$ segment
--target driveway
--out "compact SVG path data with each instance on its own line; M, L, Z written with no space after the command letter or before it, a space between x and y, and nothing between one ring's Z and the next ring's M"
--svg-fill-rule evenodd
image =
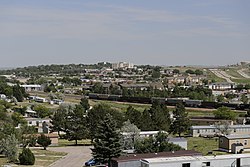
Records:
M50 167L83 167L85 162L91 158L92 157L90 148L92 148L89 146L69 146L65 147L49 147L48 150L59 152L64 152L68 153L66 156L50 165Z

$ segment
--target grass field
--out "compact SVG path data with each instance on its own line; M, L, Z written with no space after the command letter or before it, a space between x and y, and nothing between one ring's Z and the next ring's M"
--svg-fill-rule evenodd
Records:
M226 73L234 77L239 78L243 78L237 71L237 69L229 69L225 71Z
M30 150L34 153L36 159L35 162L36 163L32 166L41 167L47 167L54 162L59 159L65 156L68 153L52 152L54 151L43 150L36 148ZM3 164L8 164L7 161L7 159L3 156L0 155L0 166L5 165ZM31 167L29 166L15 164L11 164L11 165L19 167Z
M242 79L230 79L234 82L239 83L250 84L250 79L244 78L240 78Z
M65 139L59 139L58 145L59 147L66 146L71 146L75 145L75 141L69 141ZM77 144L78 142L78 145L91 145L91 140L87 139L85 140L78 140Z
M208 155L209 150L210 151L213 151L213 154L219 155L226 154L228 153L224 152L218 151L218 138L214 138L208 139L210 138L193 137L189 137L187 138L188 142L188 150L194 150L200 152L204 155Z
M210 80L214 80L216 82L225 82L226 80L222 78L217 77L216 75L211 72L212 71L207 70L207 79Z

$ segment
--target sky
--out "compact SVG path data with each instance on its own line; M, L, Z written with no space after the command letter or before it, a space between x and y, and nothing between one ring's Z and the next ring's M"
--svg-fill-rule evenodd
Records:
M61 64L80 63L87 64L105 61L112 62L126 61L136 64L167 65L221 65L234 64L241 61L250 60L250 0L244 0L128 0L13 0L0 0L0 67L20 67L33 65L50 64Z

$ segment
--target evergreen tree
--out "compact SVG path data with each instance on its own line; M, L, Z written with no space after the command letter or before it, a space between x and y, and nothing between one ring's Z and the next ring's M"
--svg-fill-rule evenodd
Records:
M19 160L21 165L34 165L35 161L35 157L34 155L29 148L23 148L22 152L19 156Z
M143 112L141 122L141 126L139 128L143 131L148 131L153 130L152 127L153 127L153 123L151 117L151 115L149 111L145 109Z
M149 112L151 113L151 116L153 124L153 130L161 130L168 131L171 123L169 112L166 105L164 104L160 104L159 101L155 101L152 105Z
M139 127L141 123L141 112L137 110L130 105L127 109L127 112L125 114L127 120L130 120L131 123L137 125L135 126Z
M80 105L76 105L74 109L68 113L66 121L65 131L66 133L66 137L69 141L74 140L75 140L75 144L77 145L77 140L80 140L86 138L88 135L87 125L85 115L86 114L84 108Z
M183 133L187 131L190 125L190 120L189 122L188 114L185 109L184 105L182 103L178 103L180 104L177 104L176 108L173 112L174 118L173 124L172 122L171 127L170 129L173 134L178 134L180 138L182 132Z
M108 162L109 166L110 167L110 162L112 158L120 156L122 151L121 148L121 136L120 132L117 131L116 121L114 120L110 114L107 114L100 123L98 127L97 128L97 133L95 134L94 141L94 148L92 149L92 153L95 159L96 159L101 162L105 163Z
M40 134L42 135L38 137L37 142L37 143L43 147L45 151L46 149L51 143L51 139L43 134Z

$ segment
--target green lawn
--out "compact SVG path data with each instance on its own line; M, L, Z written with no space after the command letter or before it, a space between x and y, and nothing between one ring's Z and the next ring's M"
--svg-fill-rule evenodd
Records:
M214 138L208 139L210 138L194 137L189 137L187 138L188 142L188 150L195 150L202 153L204 155L208 155L206 154L210 151L213 151L213 154L219 155L224 154L228 154L225 152L218 151L218 138Z
M138 110L142 112L143 111L146 109L149 109L151 105L152 104L147 104L131 103L118 102L110 101L95 100L91 100L89 101L90 105L94 105L98 104L103 103L110 105L112 108L117 109L122 111L126 111L129 106L131 106Z
M212 71L207 70L207 79L210 80L214 80L216 82L225 82L226 80L222 78L217 77L216 75L211 72Z
M237 69L229 69L225 71L226 73L234 77L239 78L243 78L237 71Z
M244 78L240 78L242 79L230 79L234 82L239 83L250 84L250 79Z
M63 146L71 146L75 145L75 141L69 141L65 139L59 139L58 146L62 147ZM78 145L91 145L91 140L90 139L86 139L84 140L79 140L77 141Z
M56 152L45 150L43 150L36 148L30 150L34 153L36 160L35 159L35 164L32 166L47 167L54 162L65 156L67 153ZM7 159L3 156L0 155L0 166L7 164ZM19 167L29 167L31 166L19 165L15 164L11 164L11 165Z

